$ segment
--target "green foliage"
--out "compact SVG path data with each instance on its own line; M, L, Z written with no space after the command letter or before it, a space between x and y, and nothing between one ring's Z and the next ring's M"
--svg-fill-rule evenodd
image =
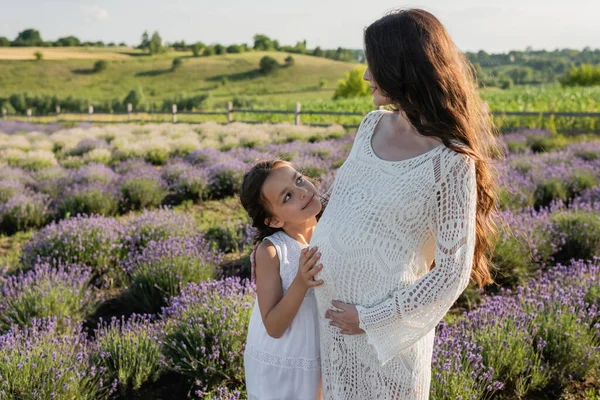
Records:
M285 64L286 66L290 66L294 65L295 61L293 57L290 54L289 56L285 58Z
M34 54L35 57L37 61L40 61L44 59L44 56L42 52L38 51L37 50Z
M346 73L345 79L339 81L333 99L335 100L340 99L360 97L368 96L370 94L368 81L363 80L364 67L357 67Z
M559 79L559 80L562 85L566 87L573 86L589 86L600 85L600 65L582 64L584 65L570 69L566 75Z
M10 44L15 47L34 46L44 46L44 42L41 37L40 32L34 29L26 29L18 34L17 38Z
M137 88L131 90L128 95L124 98L123 103L124 105L131 104L134 111L142 111L145 105L145 99L144 94L142 88Z
M183 60L180 58L178 57L173 59L172 64L171 70L174 71L175 71L180 68L183 64Z
M108 61L104 60L99 60L94 63L93 72L98 73L103 71L107 69L108 67Z
M259 68L262 73L266 75L270 74L275 71L280 67L279 63L272 57L268 56L264 56L260 61L259 64Z
M190 46L194 57L199 57L201 52L206 46L201 42L197 42Z

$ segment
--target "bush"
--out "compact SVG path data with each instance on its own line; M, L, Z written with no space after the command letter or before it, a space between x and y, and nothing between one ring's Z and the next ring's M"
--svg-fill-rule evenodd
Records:
M96 284L104 283L108 285L119 283L123 275L120 263L125 254L122 243L125 232L124 228L117 220L96 216L88 217L78 216L47 226L33 236L23 247L22 260L25 267L32 267L39 261L52 262L57 259L67 264L75 264L92 267L93 278L97 278Z
M536 208L545 207L549 206L554 200L559 200L566 201L570 195L566 184L561 180L557 178L551 178L542 181L537 184L534 194L534 204Z
M294 58L290 55L289 56L285 58L285 65L289 67L295 64L295 62Z
M172 62L171 70L174 71L178 69L183 65L183 61L181 58L177 57L178 58L174 58Z
M589 86L600 85L600 66L596 65L587 64L583 64L578 67L572 67L563 77L559 78L560 83L565 87L576 86Z
M254 301L254 288L246 281L242 281L238 278L229 278L223 281L208 282L196 284L190 284L183 289L181 295L173 299L171 306L165 309L163 315L166 319L165 332L164 352L168 366L173 370L188 377L207 392L215 390L225 381L231 387L235 388L243 384L244 378L243 360L246 332Z
M334 100L348 98L354 98L368 96L370 93L370 87L367 81L363 80L364 67L359 67L353 69L345 74L345 78L339 81L333 98Z
M5 332L14 324L21 326L27 326L33 318L55 317L58 328L62 329L72 323L80 323L95 307L94 295L88 286L91 278L91 269L74 265L67 266L61 265L54 266L48 263L36 264L30 271L6 278L2 285L2 291L3 295L0 299L0 329Z
M107 382L117 382L123 398L129 398L128 394L132 390L136 390L146 383L156 381L161 371L162 358L161 349L162 334L157 324L147 316L134 315L126 321L122 316L120 321L114 317L109 324L100 323L96 331L96 337L93 356L94 364L99 366L105 370L103 374Z
M208 191L211 199L220 199L237 194L241 190L241 185L246 168L246 164L242 162L233 160L235 161L220 163L209 168L207 171L209 178Z
M44 56L42 52L38 51L37 50L34 54L36 60L39 61L40 61L44 59Z
M44 226L48 220L48 196L42 194L32 193L27 194L25 192L20 194L15 195L0 205L0 232L8 234L14 234L14 233Z
M208 197L208 178L203 169L189 169L189 170L182 172L176 180L171 186L174 191L178 201L182 202L189 200L197 203Z
M125 265L130 277L130 283L126 295L127 301L135 312L150 313L157 313L165 306L170 298L179 294L181 288L192 282L198 283L213 278L216 267L220 262L220 255L211 251L208 243L200 235L192 238L174 237L156 242L152 241L139 253L131 255Z
M590 259L600 254L600 215L597 211L573 210L569 210L555 213L551 215L550 219L555 231L559 233L552 239L562 244L559 251L554 254L554 260L560 263L564 263L568 262L572 259Z
M55 319L48 318L43 320L32 320L32 327L20 328L14 327L11 331L0 337L0 372L2 379L0 383L0 392L5 400L38 399L64 399L95 400L107 398L110 392L109 382L101 382L101 376L104 372L104 368L95 366L90 359L90 348L80 326L76 326L61 334Z
M260 60L259 65L259 69L263 74L267 75L272 73L277 70L280 66L276 59L272 57L268 56L265 56Z
M226 253L237 252L242 250L242 243L245 230L246 227L239 221L233 224L230 220L217 226L214 226L208 229L205 233L205 239L211 243L212 247L220 250Z
M143 169L128 172L122 179L121 184L121 191L123 198L123 210L139 210L152 207L156 207L160 205L167 194L166 183L161 179L159 174L154 169Z
M127 244L130 251L138 251L147 246L150 241L158 241L174 237L192 237L198 234L198 230L195 221L189 214L177 213L170 209L165 208L160 210L150 211L146 210L139 216L132 220L127 228Z
M104 60L99 60L94 63L93 72L98 73L103 71L107 69L108 67L108 61Z
M97 182L87 184L77 184L67 187L62 195L56 201L56 216L59 218L67 218L79 214L91 215L96 214L106 216L112 216L117 214L121 200L120 192L114 185Z

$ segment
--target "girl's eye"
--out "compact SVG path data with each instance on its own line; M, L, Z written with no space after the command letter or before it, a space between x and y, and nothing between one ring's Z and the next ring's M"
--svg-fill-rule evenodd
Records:
M297 183L299 183L299 184L303 182L303 177L301 176L297 179Z
M284 203L288 201L291 197L291 194L289 193L285 195L284 198Z

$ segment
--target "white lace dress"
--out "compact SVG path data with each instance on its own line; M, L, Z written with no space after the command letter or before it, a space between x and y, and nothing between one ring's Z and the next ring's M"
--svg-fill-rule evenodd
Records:
M403 400L428 399L431 379L431 360L436 326L468 284L472 268L475 239L476 187L474 161L442 145L416 157L397 162L383 160L374 153L371 144L373 130L385 111L375 111L368 114L359 127L351 153L337 173L328 205L312 237L310 245L319 247L323 269L316 278L326 282L315 290L319 312L324 399L346 400L387 399ZM323 317L333 299L357 305L361 328L367 332L361 335L343 335ZM436 266L430 270L433 260Z
M264 326L257 299L255 302L250 321L244 360L247 391L249 400L313 400L322 398L320 387L321 377L318 320L314 288L307 291L304 300L290 326L281 338L276 339L269 336ZM288 290L297 273L301 248L308 247L296 241L281 230L266 238L275 246L280 263L280 271L283 293Z

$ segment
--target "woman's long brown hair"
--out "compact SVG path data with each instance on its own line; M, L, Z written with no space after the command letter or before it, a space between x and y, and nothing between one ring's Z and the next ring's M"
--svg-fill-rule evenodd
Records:
M462 52L458 50L441 22L430 13L420 9L395 10L368 26L364 33L365 51L369 69L380 90L391 100L397 111L401 111L420 134L441 139L446 146L473 159L475 163L477 184L476 239L473 266L471 277L480 288L493 282L490 271L492 267L491 260L497 229L493 216L496 206L496 199L494 175L490 162L497 153L496 134L487 106L479 96L472 67Z

